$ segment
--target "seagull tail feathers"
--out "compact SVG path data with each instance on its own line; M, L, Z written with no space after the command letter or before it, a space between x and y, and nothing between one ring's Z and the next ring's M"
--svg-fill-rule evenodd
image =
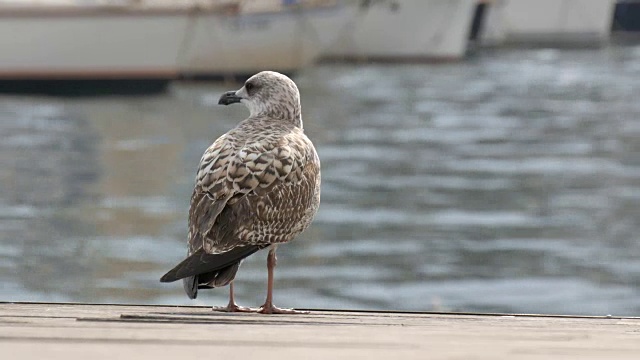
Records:
M198 276L191 276L182 279L183 281L183 286L186 293L189 298L193 300L197 298L198 290Z
M230 267L237 269L236 265L243 259L251 255L266 246L254 245L238 247L226 252L217 254L210 254L201 249L192 254L160 278L160 282L173 282L182 279L186 279L183 284L188 294L197 294L197 290L192 290L198 286L198 275L213 275L209 273L217 273ZM222 271L224 274L228 271ZM233 275L236 275L234 270Z

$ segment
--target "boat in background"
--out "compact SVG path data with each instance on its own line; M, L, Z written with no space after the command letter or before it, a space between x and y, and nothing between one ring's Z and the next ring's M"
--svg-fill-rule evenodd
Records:
M200 12L191 16L183 50L179 54L178 62L182 76L193 78L208 78L223 75L250 75L259 70L268 69L290 74L313 63L340 35L356 14L356 6L349 6L342 1L330 0L245 0L236 2L236 7L223 15L213 12Z
M81 92L103 84L105 92L150 92L163 90L169 80L177 78L176 58L187 28L186 8L150 8L117 4L91 4L60 1L1 1L0 9L0 92L57 92L66 93Z
M225 77L250 74L265 69L291 73L313 63L323 49L337 37L341 29L355 13L355 6L350 14L343 4L330 0L271 1L257 0L150 0L90 3L60 0L33 1L3 0L0 6L0 92L39 92L83 95L101 85L105 93L144 93L162 91L171 80L187 77Z
M533 45L554 46L598 46L607 42L610 35L615 4L616 0L484 0L490 5L483 23L479 41L482 46L522 45L527 46Z
M469 34L477 0L406 0L402 1L370 0L360 2L360 10L340 39L323 54L323 59L329 60L418 61L432 61L455 60L462 58L466 53Z

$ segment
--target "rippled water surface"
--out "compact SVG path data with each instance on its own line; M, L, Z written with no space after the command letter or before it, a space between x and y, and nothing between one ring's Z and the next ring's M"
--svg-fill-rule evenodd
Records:
M289 307L476 311L640 315L640 47L622 46L596 50L518 50L477 54L464 63L439 65L325 65L306 70L295 78L301 89L306 132L315 142L323 163L322 206L314 224L298 240L279 249L279 267L276 273L276 304ZM238 85L211 84L175 84L166 95L147 97L117 97L72 99L0 96L0 277L3 300L65 301L220 305L226 303L227 289L206 290L195 302L186 299L180 284L160 284L157 279L185 255L186 215L195 169L202 152L212 141L248 114L244 108L215 106L219 94ZM236 282L239 303L254 306L262 304L266 285L266 253L260 252L245 261Z

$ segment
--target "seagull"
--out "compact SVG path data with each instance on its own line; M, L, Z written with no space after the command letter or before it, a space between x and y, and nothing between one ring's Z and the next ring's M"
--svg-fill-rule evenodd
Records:
M220 137L204 152L199 165L191 198L188 222L188 257L163 276L160 282L171 282L181 279L188 297L195 300L199 290L229 285L229 301L227 307L215 307L214 310L233 312L286 313L301 313L297 310L277 308L273 303L273 288L277 246L292 240L310 226L320 204L320 161L313 144L303 131L299 91L295 83L285 75L270 71L263 71L249 78L241 89L224 93L219 100L219 104L226 105L242 103L250 110L249 117ZM238 306L234 299L233 282L242 260L258 251L268 248L267 264L268 276L266 301L259 309Z

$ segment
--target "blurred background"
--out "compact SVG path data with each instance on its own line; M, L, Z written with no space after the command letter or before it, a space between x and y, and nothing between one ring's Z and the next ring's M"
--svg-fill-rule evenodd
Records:
M640 101L640 1L576 0L216 1L147 1L1 0L0 13L0 300L114 303L226 305L228 288L204 291L196 301L189 301L179 283L161 284L159 278L186 254L186 218L199 157L212 141L249 114L244 107L216 106L220 93L239 88L246 76L266 68L291 74L301 90L305 131L315 143L323 164L322 205L313 225L295 241L280 248L274 301L280 306L306 308L640 315ZM247 258L235 282L239 304L259 306L266 293L266 252Z

